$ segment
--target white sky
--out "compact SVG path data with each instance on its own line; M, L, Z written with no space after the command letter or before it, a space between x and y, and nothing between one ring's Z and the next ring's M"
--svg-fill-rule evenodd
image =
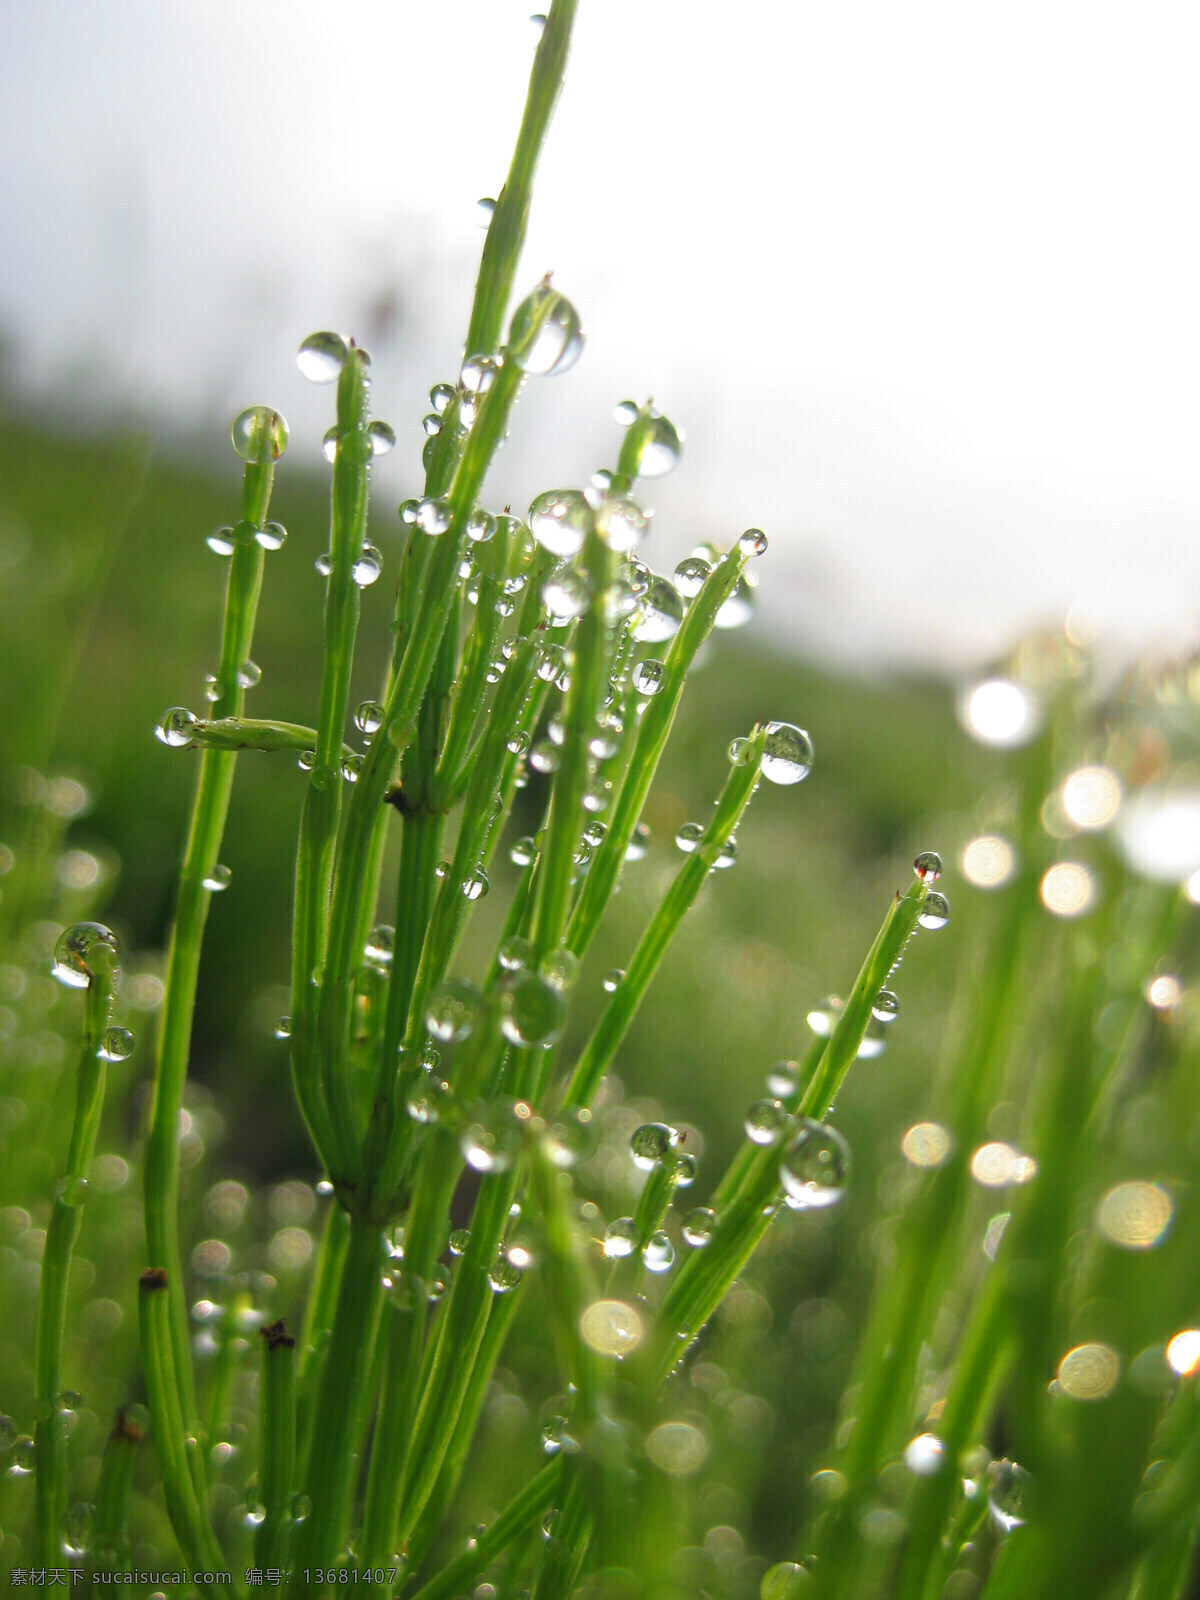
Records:
M1189 644L1200 629L1200 233L1195 202L1200 106L1193 79L1200 28L1187 4L884 4L877 0L728 7L713 0L582 0L574 58L539 180L522 283L550 268L582 310L590 344L572 374L531 387L491 492L518 505L615 458L614 401L648 393L689 433L683 467L646 497L660 509L649 557L668 567L695 542L757 523L772 537L760 607L779 637L853 661L977 660L1085 593L1102 600L1117 636ZM501 184L535 43L526 2L390 0L15 0L0 11L1 323L14 335L28 388L131 401L193 437L214 439L241 404L267 399L290 417L295 451L313 458L331 400L298 378L293 349L314 326L358 332L375 352L377 408L401 434L378 485L388 504L417 485L424 389L455 371L480 242L473 202ZM392 297L399 312L392 337L381 337L378 307Z

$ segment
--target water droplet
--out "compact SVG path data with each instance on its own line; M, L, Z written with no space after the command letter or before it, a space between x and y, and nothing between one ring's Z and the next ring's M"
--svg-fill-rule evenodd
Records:
M434 385L429 392L429 400L434 411L439 414L445 413L455 398L456 391L451 384L442 382Z
M689 854L694 852L703 840L704 834L704 825L697 822L688 822L681 825L676 834L675 839L676 846L683 852Z
M459 1228L452 1231L448 1241L450 1253L459 1258L465 1253L470 1241L470 1231L466 1228Z
M111 1062L118 1062L126 1060L134 1049L134 1037L129 1030L121 1026L113 1025L106 1030L98 1053L102 1059Z
M682 1224L682 1234L686 1243L695 1248L701 1248L710 1243L715 1229L717 1220L716 1213L713 1209L701 1206L695 1208L686 1215Z
M639 822L635 827L634 831L626 848L625 859L632 862L640 861L645 857L651 836L650 829L645 823Z
M677 467L682 454L685 435L666 417L651 409L649 418L642 431L640 451L634 469L635 476L645 479L656 479L667 475ZM637 412L635 407L634 417L629 418L627 426L636 418Z
M93 922L80 922L69 927L59 938L55 947L52 975L67 987L86 989L92 978L111 974L115 983L119 970L119 953L116 935L106 926Z
M767 780L778 785L790 785L800 782L809 775L814 757L813 747L808 733L796 726L782 722L769 722L766 726L766 735L763 746L761 773Z
M468 394L483 395L492 385L500 366L499 360L491 356L480 354L472 354L465 359L460 370L460 385Z
M925 1477L935 1476L941 1469L945 1461L945 1447L941 1439L931 1433L922 1433L911 1440L903 1452L903 1460L906 1468L916 1476Z
M482 544L492 540L497 530L497 519L484 509L477 507L471 513L466 522L466 534L473 543Z
M234 529L229 526L223 526L207 537L206 543L209 549L220 556L225 557L233 555L235 547Z
M315 751L311 750L305 750L300 753L297 762L298 767L303 771L313 771L315 764Z
M536 842L532 836L522 836L515 841L510 849L510 860L516 865L523 868L529 865L535 860L538 853Z
M261 528L256 530L254 536L257 543L265 550L269 552L278 551L287 540L287 530L282 524L276 521L269 521Z
M425 497L417 505L416 522L421 531L429 536L440 536L448 530L452 522L453 509L447 497Z
M433 1038L441 1042L460 1042L469 1036L473 1029L482 1001L480 991L468 979L454 978L445 981L434 990L427 1006L424 1018L426 1029Z
M275 1023L273 1031L275 1039L283 1041L290 1038L292 1030L291 1016L282 1014Z
M807 1014L806 1020L811 1031L819 1037L826 1038L831 1036L844 1008L844 1001L836 995L827 995L812 1009Z
M664 1123L649 1122L641 1125L635 1130L630 1139L630 1149L635 1166L644 1171L650 1171L666 1156L674 1141L674 1130Z
M631 497L623 495L597 495L592 491L588 502L594 504L597 498L600 502L595 511L596 526L605 537L611 549L621 554L628 554L645 533L651 513L644 511ZM619 612L624 602L618 595L617 608Z
M552 626L560 625L578 617L587 609L590 597L590 587L586 575L575 568L567 566L554 571L543 585L541 597L550 614Z
M997 1532L1004 1535L1025 1523L1025 1506L1031 1482L1030 1474L1016 1463L1005 1459L992 1462L988 1470L989 1482L988 1504L990 1519Z
M381 972L390 970L393 961L395 937L394 927L385 924L377 926L367 937L364 948L364 961L371 967Z
M814 1591L814 1580L810 1571L800 1564L791 1562L780 1562L769 1568L763 1576L760 1585L760 1600L804 1600Z
M644 1335L644 1326L641 1315L634 1306L615 1300L600 1300L589 1306L580 1317L580 1332L585 1344L599 1353L620 1358L632 1352L641 1342Z
M336 381L348 356L348 340L337 332L323 331L311 334L302 343L297 354L297 364L303 376L311 382L324 384Z
M286 449L289 435L287 423L279 413L266 406L255 406L241 412L235 419L231 427L231 440L236 454L247 463L258 464L279 459Z
M949 903L945 896L936 891L932 891L927 896L918 917L919 926L928 930L936 930L944 927L949 919L950 911Z
M798 1130L785 1144L780 1165L780 1175L788 1206L797 1210L824 1208L834 1204L844 1196L850 1163L849 1147L840 1133L811 1119L802 1119Z
M164 713L155 730L156 736L163 744L171 748L185 748L193 743L197 719L191 711L183 707L173 707Z
M501 1012L500 1021L501 1031L510 1042L520 1047L535 1047L549 1045L557 1038L565 1021L566 1005L561 989L541 974L524 970L505 986L500 998Z
M324 577L328 577L332 571L332 559L330 554L327 552L318 557L314 562L315 569L320 576Z
M747 559L760 557L766 552L768 545L767 537L761 529L751 528L744 531L738 541L739 552Z
M657 1274L668 1271L674 1263L675 1253L673 1244L666 1232L659 1230L650 1237L643 1250L643 1261L646 1269Z
M698 595L706 579L711 575L712 566L700 557L692 556L681 561L674 570L674 586L685 599L691 599Z
M317 1194L324 1198L328 1198L334 1194L334 1185L329 1179L320 1179L316 1186ZM290 1035L290 1018L287 1018Z
M327 462L332 463L336 460L338 449L338 429L336 424L328 429L323 437L322 446L322 454Z
M480 865L460 886L460 892L468 901L476 901L486 896L490 887L488 876L485 870Z
M36 1463L36 1447L34 1439L28 1435L22 1435L17 1438L13 1446L11 1463L8 1470L8 1475L15 1478L28 1476L34 1471Z
M625 969L614 968L604 975L603 982L603 987L606 992L613 993L619 988L625 977Z
M383 559L378 549L370 544L364 544L361 552L352 569L352 576L355 583L361 588L369 587L379 578L382 569Z
M632 400L622 400L614 409L614 420L620 425L627 428L636 420L640 409L637 402Z
M534 958L533 948L528 940L518 935L512 935L500 945L497 955L498 964L503 971L513 973L529 968Z
M414 498L409 498L402 502L397 510L403 524L411 527L417 523L419 506L420 502Z
M535 541L552 554L569 560L578 553L592 524L592 511L583 494L578 489L549 490L533 500L528 513L528 523Z
M665 673L664 663L658 659L649 658L635 664L631 674L631 682L634 689L640 695L651 697L659 693L663 685Z
M915 874L921 882L931 884L941 876L943 871L943 864L940 855L934 851L923 851L915 859L913 865Z
M796 1061L784 1060L775 1063L768 1071L766 1078L766 1087L770 1096L777 1099L785 1100L796 1094L799 1086L799 1065Z
M258 664L248 658L241 665L237 671L236 676L238 686L244 689L256 687L261 681L262 672Z
M90 1186L86 1177L68 1174L59 1178L55 1186L55 1197L65 1205L73 1208L84 1204L90 1193Z
M640 598L635 622L631 631L634 639L643 643L662 643L674 636L682 622L684 613L683 600L671 583L661 575L651 574L645 592Z
M754 1143L765 1146L779 1142L791 1118L778 1099L764 1099L753 1105L746 1114L744 1126L747 1137Z
M899 1010L899 999L891 990L881 989L872 1006L872 1014L876 1021L885 1024L892 1022L897 1017Z
M622 1259L631 1256L640 1245L640 1232L631 1215L615 1218L605 1229L603 1248L605 1256L610 1259Z
M232 875L229 867L223 864L217 863L212 868L202 879L202 886L206 889L213 892L220 892L227 888L231 880Z
M548 1418L542 1429L543 1449L546 1455L553 1456L561 1452L565 1454L575 1454L579 1448L578 1443L568 1433L568 1419L564 1416L559 1415Z
M369 423L366 430L366 437L371 459L377 459L390 453L396 446L396 437L393 427L384 421L376 419ZM438 422L438 432L441 425L439 417Z
M569 950L563 946L544 957L539 967L539 972L543 979L559 991L565 991L572 987L577 979L579 967L578 958Z
M512 1102L500 1101L479 1106L460 1136L460 1146L465 1160L473 1170L482 1173L499 1173L509 1170L520 1147L521 1136L519 1122L514 1116Z
M377 732L385 720L385 708L374 700L365 700L359 704L354 713L355 728L362 734L370 736Z
M729 838L721 845L713 866L719 870L729 869L735 864L738 858L738 846L735 839Z
M545 282L537 287L514 311L509 328L508 354L525 372L536 375L558 375L573 366L582 352L584 340L578 313L572 303ZM528 341L539 318L544 314L548 303L551 307L536 334Z
M545 774L553 773L557 770L560 763L560 754L553 744L547 740L542 740L532 747L529 758L529 765L535 771Z

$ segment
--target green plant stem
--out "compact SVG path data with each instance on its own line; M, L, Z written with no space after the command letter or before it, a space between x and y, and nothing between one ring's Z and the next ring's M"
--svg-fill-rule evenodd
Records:
M590 748L607 678L609 634L604 600L612 577L613 555L604 537L593 526L585 537L581 566L588 582L592 602L579 620L575 631L574 648L575 660L562 714L564 733L560 765L554 782L538 877L532 942L539 961L559 947L567 921L574 865L585 814L583 804L589 778Z
M760 1148L756 1142L746 1138L731 1161L712 1196L711 1205L718 1209L734 1194L745 1178ZM788 1112L795 1113L825 1050L826 1038L814 1035L798 1066L796 1087L791 1094L781 1099L781 1103Z
M206 1437L211 1440L220 1439L222 1426L226 1417L235 1379L245 1345L242 1333L245 1317L252 1307L252 1298L247 1290L234 1295L221 1319L219 1339L209 1399Z
M466 342L467 354L491 354L499 346L505 313L527 229L533 182L540 154L563 83L578 0L553 0L536 52L525 108L508 174L492 215L482 255Z
M119 1410L104 1450L95 1494L94 1567L103 1571L127 1571L130 1563L129 1521L134 1467L137 1451L142 1439L142 1431L129 1417L125 1410Z
M154 1439L168 1511L184 1556L195 1569L219 1572L228 1570L199 1500L188 1457L198 1446L185 1437L184 1419L172 1364L172 1353L166 1278L164 1269L150 1269L141 1276L139 1295L140 1336L143 1371L154 1428Z
M192 743L208 748L232 751L252 749L269 753L281 751L315 751L318 730L296 724L267 719L254 719L231 715L215 720L198 720L191 730ZM355 752L349 744L342 744L341 751L343 759L353 756Z
M178 1131L186 1081L202 943L211 895L204 885L219 859L237 758L234 752L206 750L202 756L179 878L177 903L169 937L150 1124L145 1147L143 1197L148 1258L167 1271L171 1351L170 1373L189 1432L202 1441L191 1460L199 1495L205 1483L203 1443L196 1400L183 1270L178 1237L179 1168ZM250 655L263 574L264 552L255 539L238 540L230 561L217 680L220 695L212 707L217 720L241 716L245 692L238 682L238 672ZM265 521L273 483L273 461L247 464L242 483L242 521L258 529Z
M97 970L91 975L85 996L83 1038L76 1079L75 1109L64 1178L51 1212L41 1264L35 1362L35 1392L39 1413L36 1425L38 1538L38 1557L50 1566L60 1565L67 1480L67 1439L60 1400L62 1353L71 1262L82 1219L82 1186L86 1184L103 1107L105 1078L104 1035L109 1022L117 973L115 963L100 965L101 952L97 953Z
M718 1218L709 1244L686 1259L668 1290L661 1307L657 1331L640 1366L651 1383L662 1381L744 1268L765 1231L777 1205L780 1188L778 1146L760 1147ZM800 1115L821 1120L827 1115L870 1022L872 1003L914 931L927 893L925 883L915 882L903 896L896 894L800 1104Z
M297 1410L297 1482L307 1482L309 1454L319 1386L332 1329L350 1234L349 1215L336 1202L329 1206L312 1287L306 1305L296 1364Z
M459 1555L417 1591L412 1600L452 1600L453 1596L471 1587L474 1581L519 1536L534 1526L553 1504L562 1477L562 1459L556 1458L543 1467L475 1541L471 1548Z
M329 897L342 801L341 755L359 613L359 590L352 574L366 536L370 443L366 430L369 413L369 377L365 353L351 349L338 379L336 451L333 467L329 561L324 616L324 641L317 739L301 818L293 921L291 1058L296 1095L318 1155L336 1184L352 1187L357 1179L359 1159L345 1074L329 1061L319 1029L318 1004L329 982L349 984L348 972L329 979L325 973L329 924ZM371 833L368 823L359 868L364 877Z
M320 1593L318 1586L307 1586L300 1575L304 1569L328 1568L345 1550L356 1470L370 1400L374 1349L383 1300L381 1239L377 1225L353 1217L329 1348L322 1372L305 1487L312 1508L299 1530L293 1557L293 1593Z
M581 1053L565 1093L566 1105L588 1106L619 1047L671 941L741 819L759 781L764 734L757 730L750 738L751 754L745 765L732 767L700 843L684 862L634 952L625 975L606 1006Z
M566 938L567 948L581 958L595 934L617 884L629 844L642 813L670 733L692 661L712 629L718 611L734 590L746 563L737 547L719 559L697 596L692 601L665 657L662 686L644 711L633 752L605 837L593 858L571 917Z
M258 1492L266 1515L256 1530L254 1544L256 1564L262 1567L284 1567L291 1529L291 1507L296 1461L296 1380L295 1342L281 1320L261 1330L263 1339L260 1404L260 1459Z

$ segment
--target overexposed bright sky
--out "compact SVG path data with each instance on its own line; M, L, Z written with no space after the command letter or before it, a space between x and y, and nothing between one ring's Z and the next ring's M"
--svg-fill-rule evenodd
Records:
M1200 237L1195 204L1200 112L1193 79L1200 25L1187 4L913 4L582 0L573 60L540 175L521 284L551 268L584 317L589 347L572 373L531 386L489 495L518 505L616 458L615 400L649 393L689 434L680 471L646 493L659 514L647 557L668 569L696 542L761 524L773 541L760 595L764 624L797 648L864 662L979 661L1086 593L1121 641L1189 646L1200 632ZM424 390L456 371L480 241L473 204L502 183L536 38L525 5L496 0L421 5L400 0L19 0L0 11L0 190L6 226L0 261L0 323L15 343L20 384L46 397L69 391L101 410L114 395L160 419L165 433L214 442L243 403L271 401L291 420L294 452L314 460L331 401L295 371L294 347L315 326L355 332L375 351L376 406L401 435L377 485L387 504L418 486Z

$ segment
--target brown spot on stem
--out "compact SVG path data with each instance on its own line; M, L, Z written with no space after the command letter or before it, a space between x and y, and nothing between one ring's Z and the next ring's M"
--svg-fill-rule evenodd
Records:
M291 1349L295 1348L295 1338L288 1333L285 1321L280 1319L275 1322L266 1326L261 1329L262 1336L267 1340L268 1350L273 1351L279 1348Z
M160 1267L148 1269L141 1274L139 1282L143 1289L152 1290L162 1290L167 1288L168 1282L168 1274L165 1268Z

